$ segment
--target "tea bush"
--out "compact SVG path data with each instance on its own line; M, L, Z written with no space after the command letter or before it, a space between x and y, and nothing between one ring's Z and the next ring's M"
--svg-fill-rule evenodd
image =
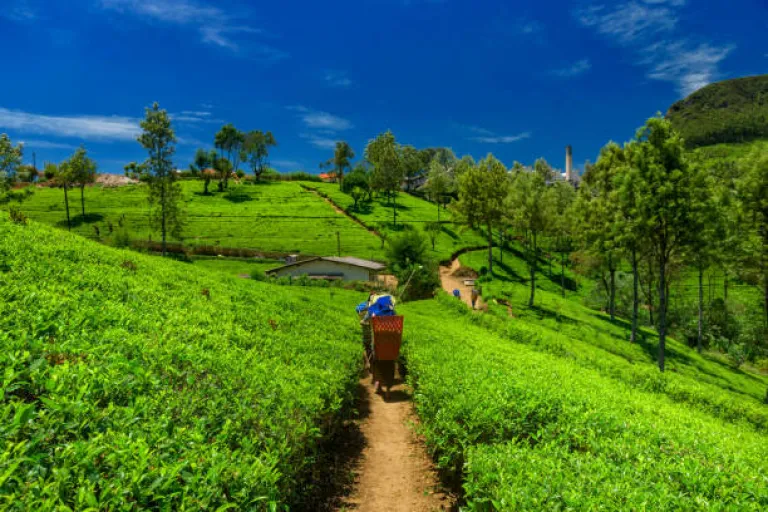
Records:
M283 509L310 496L319 444L337 425L337 419L354 396L360 358L359 327L350 312L360 297L338 290L332 302L324 290L278 287L194 269L187 265L106 247L32 223L24 227L4 219L0 221L0 368L3 378L0 393L0 508L4 510L118 510Z
M571 348L567 339L543 352L527 344L537 335L533 329L510 330L503 338L484 325L490 316L471 314L463 305L440 300L400 306L408 321L406 350L416 409L421 419L422 431L441 468L463 480L468 510L577 510L584 509L661 510L720 509L761 510L768 507L768 435L743 420L730 422L668 396L666 390L641 389L567 357Z

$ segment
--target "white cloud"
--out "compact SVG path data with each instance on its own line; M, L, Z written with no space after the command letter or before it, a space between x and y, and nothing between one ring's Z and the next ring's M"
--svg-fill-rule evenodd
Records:
M211 116L212 114L211 112L207 111L186 111L186 110L181 112L182 115L191 116L202 118L206 118Z
M653 79L675 83L683 94L687 95L711 83L719 78L718 66L720 62L724 60L735 47L731 45L718 47L703 43L696 46L692 46L683 41L657 43L647 48L648 55L645 62L649 67L648 77Z
M343 71L339 71L327 70L325 73L324 78L326 82L330 87L343 88L349 88L353 84L352 80L347 77L347 72Z
M101 0L101 6L105 9L123 13L129 13L162 22L184 26L192 26L198 30L202 42L230 50L234 52L243 52L268 60L277 60L287 57L288 54L265 44L248 44L244 50L236 36L244 34L263 34L261 30L243 24L238 18L215 6L189 0Z
M592 6L575 11L574 15L580 23L615 41L619 45L630 49L637 55L637 64L647 67L647 78L674 83L680 92L686 95L720 78L719 64L736 48L730 44L718 45L708 42L693 43L676 35L679 9L686 4L686 0L631 0L620 4Z
M16 130L22 133L42 134L82 139L135 141L140 132L139 120L127 117L113 116L51 116L10 110L0 107L0 128Z
M490 136L494 135L492 131L483 128L478 126L472 125L466 127L467 130L477 134L482 135Z
M471 140L482 143L493 144L505 144L514 143L526 139L530 137L530 132L524 132L519 134L510 136L484 136L472 137Z
M20 141L28 152L29 150L46 149L56 149L73 150L77 148L77 146L69 144L50 141L42 140L33 140L28 139Z
M307 140L308 140L310 144L322 149L335 149L336 144L337 140L330 138L308 133L304 133L299 136Z
M591 69L591 62L587 59L583 59L573 63L572 65L563 68L552 70L551 73L552 75L564 78L574 77L585 73Z
M302 121L307 128L316 129L321 131L325 130L325 133L347 130L353 127L353 124L348 120L326 112L311 109L301 106L288 107L288 108L299 113Z

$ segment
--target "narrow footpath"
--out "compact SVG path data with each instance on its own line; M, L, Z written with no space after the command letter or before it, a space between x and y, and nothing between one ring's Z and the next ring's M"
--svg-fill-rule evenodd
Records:
M359 427L366 443L355 471L355 485L352 493L344 502L338 510L354 510L364 512L425 512L454 510L454 499L442 491L437 474L422 442L412 430L411 424L414 420L410 393L398 378L388 401L375 393L369 377L361 380L361 409L367 409Z
M463 283L467 279L472 279L469 277L462 277L455 274L462 268L458 258L456 258L452 261L450 266L441 266L439 270L442 287L447 293L452 294L455 289L459 289L461 296L461 300L471 307L471 293L472 287ZM482 298L478 298L477 308L481 308L482 302Z

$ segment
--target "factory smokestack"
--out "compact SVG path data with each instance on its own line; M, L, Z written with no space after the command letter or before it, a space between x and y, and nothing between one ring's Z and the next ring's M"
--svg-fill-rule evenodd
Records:
M568 182L572 181L573 162L572 149L572 145L567 145L566 148L566 154L565 173L565 177Z

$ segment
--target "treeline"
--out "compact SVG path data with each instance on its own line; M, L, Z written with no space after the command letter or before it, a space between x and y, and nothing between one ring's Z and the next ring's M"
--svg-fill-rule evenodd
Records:
M697 276L696 328L692 338L699 351L709 347L727 352L739 363L768 355L768 155L755 154L739 168L731 164L709 165L687 152L682 138L666 119L651 118L624 147L611 142L603 148L595 165L588 164L579 186L566 181L541 158L530 169L516 162L510 170L491 154L476 163L469 155L459 159L448 150L432 150L431 154L415 150L420 160L412 165L425 179L420 191L436 204L436 225L439 233L440 211L448 205L456 220L486 234L488 243L488 273L493 276L493 247L514 239L522 243L529 268L529 306L535 306L536 280L545 255L557 253L561 269L561 286L565 295L565 266L570 265L600 282L605 290L606 310L615 320L620 276L631 275L631 342L637 341L642 309L648 310L648 321L659 333L658 365L663 372L665 365L665 343L670 327L690 335L690 326L675 312L670 326L670 297L673 281L689 270ZM396 223L396 200L409 166L408 154L389 131L368 142L364 160L343 177L339 172L342 190L351 195L355 202L371 200L376 193L388 196L393 208L392 223ZM763 305L748 309L764 313L735 315L727 297L728 280L760 286L764 293ZM725 275L725 300L706 304L704 297L704 275L715 270Z

